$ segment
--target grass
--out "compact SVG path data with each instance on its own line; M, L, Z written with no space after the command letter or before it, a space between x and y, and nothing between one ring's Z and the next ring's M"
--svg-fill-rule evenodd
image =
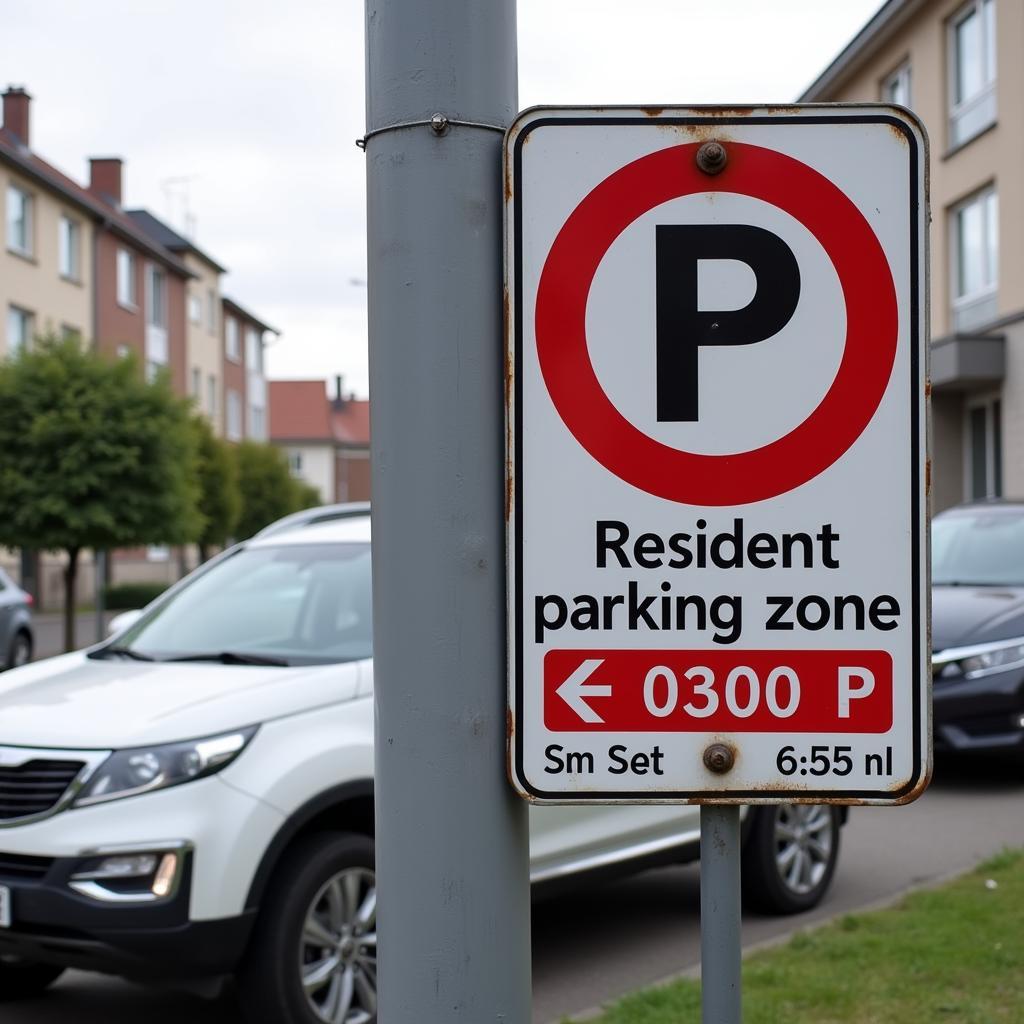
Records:
M894 909L847 915L820 929L795 935L786 945L754 954L743 962L744 1024L933 1024L945 1021L957 1024L1013 1024L1024 1021L1024 851L1006 851L975 871L939 889L911 893ZM700 1021L700 982L685 980L632 995L609 1007L596 1024L683 1024Z

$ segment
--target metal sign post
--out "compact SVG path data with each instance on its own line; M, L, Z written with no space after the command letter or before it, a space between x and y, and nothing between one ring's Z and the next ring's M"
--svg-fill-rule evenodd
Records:
M703 805L700 813L701 987L703 1024L740 1024L742 1014L741 1001L741 949L740 807L733 805Z
M367 80L368 282L372 416L374 638L376 721L376 828L380 950L378 1019L389 1024L443 1024L490 1021L524 1024L531 1018L527 813L505 780L504 479L502 404L501 141L516 108L515 0L366 0Z
M905 804L924 792L930 773L927 512L927 145L922 126L904 109L877 104L756 108L536 108L519 114L506 139L506 267L510 300L507 458L512 480L509 534L509 770L518 793L536 803L701 803L702 807L702 949L706 1024L739 1022L739 809L745 803Z

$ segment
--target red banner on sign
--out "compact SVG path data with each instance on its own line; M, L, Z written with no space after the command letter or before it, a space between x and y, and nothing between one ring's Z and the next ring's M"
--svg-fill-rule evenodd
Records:
M544 658L544 723L552 731L667 732L883 733L891 729L893 714L893 671L891 655L883 651L717 651L552 650Z

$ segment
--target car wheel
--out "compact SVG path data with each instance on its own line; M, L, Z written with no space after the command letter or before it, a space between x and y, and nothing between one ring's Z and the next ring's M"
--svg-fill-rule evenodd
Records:
M65 972L62 967L24 960L20 958L0 956L0 1002L26 998L40 994L58 979Z
M254 1022L273 1020L279 1024L374 1024L376 1020L376 898L373 841L355 834L329 833L308 837L289 852L275 874L255 928L254 936L237 978L239 998L247 1020Z
M23 630L15 634L11 642L6 664L6 668L11 669L28 664L32 656L32 644L30 636Z
M752 809L754 819L744 847L742 866L743 896L746 905L768 913L791 914L811 909L820 902L830 883L836 867L840 843L841 816L837 808L826 805L798 805L789 803Z

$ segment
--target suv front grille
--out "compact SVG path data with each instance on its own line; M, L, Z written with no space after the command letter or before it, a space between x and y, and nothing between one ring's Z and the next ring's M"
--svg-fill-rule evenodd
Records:
M0 821L7 821L44 814L55 807L84 767L85 761L34 759L16 767L0 766Z
M0 880L38 880L45 876L53 863L52 858L12 854L0 852Z

